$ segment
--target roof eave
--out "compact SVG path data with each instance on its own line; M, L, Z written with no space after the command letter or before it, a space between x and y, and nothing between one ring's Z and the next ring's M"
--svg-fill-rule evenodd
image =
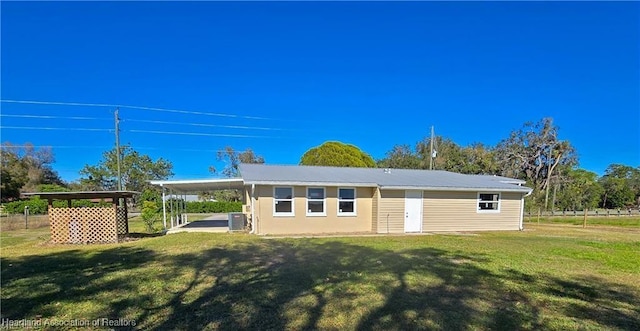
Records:
M512 192L527 193L532 192L530 188L520 186L512 188L483 187L442 187L420 186L380 186L380 190L412 190L435 191L462 191L467 192L471 191L476 192Z
M368 183L330 182L303 181L253 181L249 180L244 183L248 185L256 184L254 185L275 185L298 186L331 186L354 187L375 187L379 186L375 183Z

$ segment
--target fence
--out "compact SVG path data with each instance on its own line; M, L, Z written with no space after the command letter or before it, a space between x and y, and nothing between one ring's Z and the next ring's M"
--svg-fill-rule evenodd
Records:
M640 209L597 209L595 210L588 210L586 214L587 217L621 217L640 216ZM527 211L523 216L531 218L536 217L570 217L585 216L585 211Z
M49 226L49 219L48 215L29 215L27 216L18 214L10 215L4 215L0 218L0 231L8 231L28 228L29 229L47 227Z

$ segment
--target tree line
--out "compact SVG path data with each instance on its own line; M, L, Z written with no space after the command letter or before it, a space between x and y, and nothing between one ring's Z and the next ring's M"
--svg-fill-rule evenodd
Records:
M431 137L426 137L412 145L404 144L394 145L381 159L376 160L356 146L333 141L309 149L300 159L300 165L311 165L413 169L426 169L443 170L467 174L485 174L498 175L525 180L534 191L527 201L528 208L539 208L545 210L578 210L600 208L636 208L640 203L640 166L634 167L621 164L611 164L602 176L579 167L577 152L568 140L560 140L558 128L550 117L539 121L526 123L494 146L478 143L462 146L447 137L435 136L433 142L436 153L431 152ZM104 152L101 160L95 165L85 165L80 171L80 179L70 183L63 182L52 166L54 158L50 148L35 148L32 144L16 145L5 142L0 150L1 161L0 196L3 202L19 199L21 192L74 190L78 191L115 190L117 186L117 153L115 149ZM125 189L142 192L141 200L159 200L158 188L149 184L150 180L168 179L173 175L171 162L162 158L154 160L147 155L139 153L128 144L120 148L122 182ZM228 146L216 154L217 160L226 162L223 169L209 168L213 174L237 178L239 163L264 163L265 159L250 149L239 152ZM201 195L223 201L239 201L240 193L233 191L200 192Z

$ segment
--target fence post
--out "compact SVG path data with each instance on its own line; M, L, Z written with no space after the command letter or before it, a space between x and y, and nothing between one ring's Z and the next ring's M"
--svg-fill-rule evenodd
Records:
M24 206L24 210L25 224L25 229L28 229L28 220L29 210L29 206Z
M588 210L586 207L584 210L583 228L586 228L587 222L587 218Z
M538 212L537 219L537 223L540 224L540 220L541 210L539 207Z

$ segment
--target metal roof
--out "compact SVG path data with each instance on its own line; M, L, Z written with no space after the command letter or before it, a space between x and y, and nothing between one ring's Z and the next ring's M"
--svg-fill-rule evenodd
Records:
M22 195L29 196L39 196L46 199L60 199L64 200L83 199L93 199L116 198L130 198L140 193L133 191L78 191L76 192L41 192L25 193Z
M242 178L232 178L230 179L207 179L185 180L154 180L149 182L152 184L161 186L177 192L181 192L185 193L190 192L204 192L212 190L233 189L242 189L244 185Z
M239 169L245 185L250 184L281 185L294 185L359 186L374 187L378 186L382 189L413 189L436 190L480 190L530 192L530 188L518 185L523 181L500 176L472 175L462 174L439 170L390 169L376 168L357 168L313 166L297 166L250 164L241 164Z

